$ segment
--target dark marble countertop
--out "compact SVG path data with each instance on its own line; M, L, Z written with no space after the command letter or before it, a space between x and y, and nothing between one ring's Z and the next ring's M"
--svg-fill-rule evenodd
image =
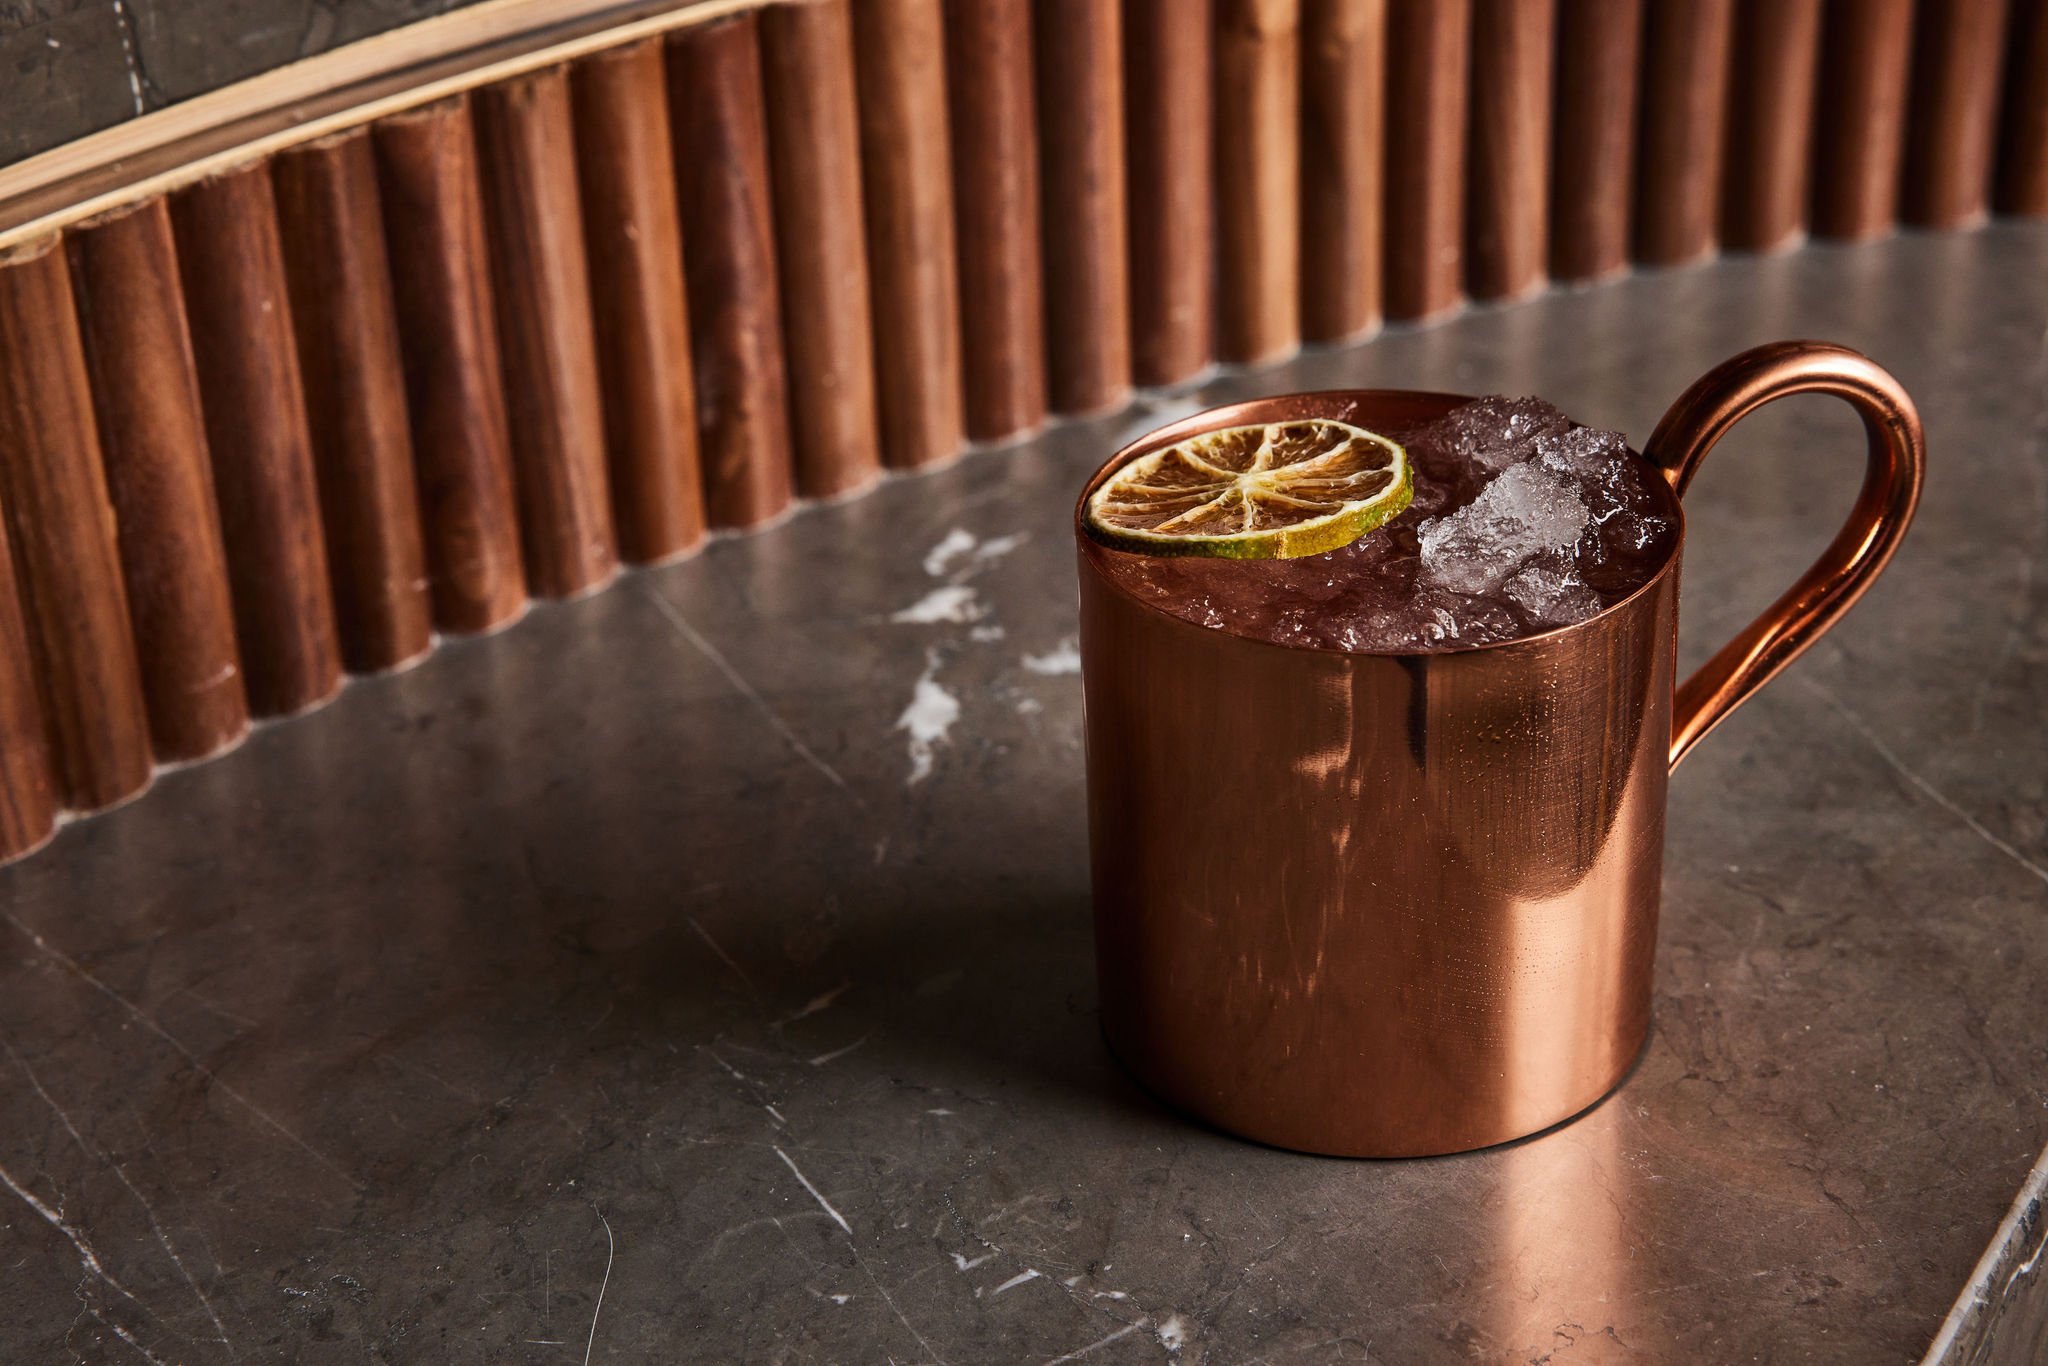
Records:
M321 714L271 727L0 877L0 1357L19 1362L1137 1361L1912 1361L1926 1349L2048 1138L2048 354L2048 229L2008 226L1634 277L1220 380L1202 398L1357 384L1543 393L1582 419L1645 436L1668 400L1725 354L1783 335L1839 339L1893 367L1924 407L1932 465L1921 521L1887 576L1836 632L1704 743L1674 779L1653 1041L1622 1089L1579 1121L1521 1144L1447 1159L1357 1163L1268 1151L1163 1112L1121 1074L1098 1044L1089 927L1068 505L1079 480L1120 438L1194 404L1159 400L828 507L439 653L414 672L358 682ZM1694 661L1778 592L1833 531L1860 474L1860 432L1845 407L1818 397L1780 404L1730 437L1691 492L1682 653Z

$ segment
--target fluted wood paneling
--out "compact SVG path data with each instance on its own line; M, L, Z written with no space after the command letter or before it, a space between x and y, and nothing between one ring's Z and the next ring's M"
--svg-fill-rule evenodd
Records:
M1124 0L1130 310L1133 375L1138 384L1157 385L1181 382L1208 366L1213 358L1214 269L1213 120L1210 80L1213 43L1210 0Z
M5 495L0 491L0 860L15 859L43 845L54 832L56 796L49 745L38 698L37 671L30 650L6 526Z
M681 237L662 45L656 39L587 58L571 73L578 171L602 395L612 512L622 556L636 563L660 562L689 552L701 542L705 529Z
M1924 0L1917 13L1901 214L1902 220L1920 226L1950 228L1972 225L1988 214L2006 0Z
M751 14L687 31L669 44L668 82L682 220L701 457L708 517L715 527L747 527L775 518L790 505L794 491L757 29Z
M1310 341L1328 342L1364 336L1380 322L1382 273L1381 200L1383 190L1386 0L1302 0L1300 141L1302 208L1301 315L1303 335Z
M763 11L761 33L783 326L798 491L809 497L842 497L873 482L880 468L866 240L861 193L857 104L849 0L822 0Z
M573 124L566 72L558 67L488 88L477 97L477 122L511 444L528 581L544 597L573 597L600 588L615 574L618 562L604 449L604 424L575 161Z
M1896 222L1913 40L1914 0L1828 0L1824 16L1814 144L1813 231L1823 237L1865 240L1891 231Z
M1549 211L1552 83L1556 19L1554 0L1475 0L1472 68L1467 277L1469 292L1480 300L1517 296L1540 287L1546 276Z
M1794 244L1805 230L1823 0L1741 0L1736 22L1720 232L1723 245L1732 250L1770 251Z
M520 617L527 601L496 320L471 115L467 99L458 97L385 121L375 129L381 196L399 324L420 510L435 622L443 631L470 633L494 630Z
M1035 7L1050 401L1057 412L1095 412L1119 402L1132 385L1120 11L1116 0L1038 0Z
M2048 217L2048 0L2029 0L2015 15L2009 39L2011 47L2000 154L1996 206L2000 212L2030 217Z
M898 469L928 466L957 456L964 439L960 320L944 56L944 24L940 0L862 0L854 6L861 153L875 337L878 407L885 461Z
M1047 415L1043 270L1040 248L1040 203L1031 0L948 0L946 11L947 74L961 300L966 432L980 441L1008 437L1039 427Z
M1734 0L1658 0L1648 6L1640 83L1642 113L1639 137L1635 245L1636 258L1651 265L1677 265L1704 259L1715 248L1718 198L1723 163L1729 59L1733 30Z
M258 716L296 714L330 697L341 685L341 662L303 393L269 167L260 165L187 188L172 199L179 267L189 315L249 702Z
M196 372L167 205L159 199L71 230L66 237L106 476L155 756L166 763L196 760L237 742L248 729L248 708Z
M287 152L274 164L277 201L342 653L347 666L360 672L391 668L424 654L431 644L431 610L419 522L403 370L372 148L367 133L358 130Z
M0 261L0 488L22 606L62 803L84 812L112 805L146 788L152 771L151 745L116 544L113 512L104 478L87 371L72 295L66 254L53 237Z
M1297 349L1301 336L1301 158L1302 88L1300 0L1217 0L1214 99L1231 114L1216 124L1218 231L1218 352L1225 361L1255 363L1277 359Z
M1386 189L1384 235L1386 254L1385 304L1389 318L1422 319L1454 310L1462 298L1465 173L1471 0L1388 0Z
M1550 271L1566 281L1596 280L1627 269L1633 209L1638 80L1644 0L1559 0L1552 173Z

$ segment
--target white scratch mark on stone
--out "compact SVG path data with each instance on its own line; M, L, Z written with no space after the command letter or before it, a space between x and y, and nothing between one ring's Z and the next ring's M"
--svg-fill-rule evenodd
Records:
M983 564L990 563L1011 553L1028 539L1028 533L1020 532L1005 536L992 538L982 543L974 552L975 560Z
M978 643L992 643L1004 639L1006 635L1005 629L998 625L979 625L970 630L968 638Z
M936 651L927 653L927 667L915 683L912 700L898 719L895 728L908 733L908 751L911 764L907 785L914 786L929 777L933 770L937 747L948 742L949 732L961 715L958 699L935 681L941 661Z
M736 974L751 992L757 992L757 988L747 973L712 937L693 916L685 916L686 920L712 951L716 957Z
M771 1145L772 1149L795 1176L804 1188L820 1206L850 1238L854 1233L847 1221L800 1169L790 1156L778 1146Z
M995 1287L991 1293L991 1297L1001 1295L1007 1291L1042 1277L1042 1273L1034 1268L1028 1268Z
M593 1351L598 1322L615 1256L615 1239L608 1221L600 1210L596 1210L606 1233L608 1246L607 1262L596 1301L586 1346L585 1366L589 1366Z
M1027 654L1022 657L1022 663L1028 671L1043 676L1053 676L1077 674L1081 671L1082 662L1076 637L1064 638L1052 651L1037 655Z
M0 1044L18 1069L23 1073L36 1093L56 1116L81 1150L89 1157L106 1165L142 1208L155 1238L201 1305L216 1331L217 1340L233 1354L234 1350L214 1306L197 1282L161 1226L153 1207L128 1176L123 1165L87 1141L66 1112L48 1092L33 1069L10 1045Z
M842 1307L848 1303L853 1297L851 1294L843 1293L832 1293L825 1297L835 1304Z
M861 1038L841 1048L811 1058L808 1063L814 1067L821 1067L850 1053L863 1045L872 1035L863 1035Z
M978 621L987 614L987 607L980 602L973 587L960 584L949 584L932 589L915 603L892 614L889 619L892 623L925 625L944 623L963 624Z
M1044 710L1043 702L1031 697L1023 697L1018 699L1015 705L1015 711L1020 715L1034 715L1041 714Z
M1145 1325L1145 1320L1139 1320L1123 1327L1094 1342L1073 1351L1048 1360L1045 1366L1058 1366L1062 1363L1078 1360L1135 1332Z
M52 946L10 912L0 910L0 917L31 941L45 957L88 984L119 1006L132 1018L177 1052L210 1086L215 1087L359 1194L365 1188L344 1170L228 1083L198 1058L183 1042L172 1035L152 1017L107 985L75 960Z
M102 1316L97 1311L87 1310L92 1317L110 1330L121 1340L154 1366L170 1366L151 1351L130 1332L118 1324Z
M1926 798L1960 820L1983 840L2043 883L2048 885L2048 869L2028 859L2023 853L1991 831L1967 811L1914 772L1876 733L1830 691L1822 685L1809 679L1802 679L1808 688L1829 703L1890 767Z
M958 557L970 553L977 543L977 538L971 533L962 528L953 528L923 558L924 572L933 577L941 577L947 572Z
M127 8L127 0L113 0L112 6L117 20L134 113L140 115L146 112L146 103L141 76L141 67L133 36L133 20Z
M781 1113L777 1107L771 1104L764 1104L763 1108L768 1113L780 1124L787 1124L786 1117Z
M1161 1344L1170 1352L1177 1352L1185 1345L1187 1338L1187 1330L1179 1315L1175 1313L1168 1316L1156 1329L1156 1334Z
M795 732L710 641L695 630L672 604L651 589L645 594L682 638L713 664L734 688L756 708L791 749L810 766L842 790L847 790L847 784L841 775L807 746Z
M955 1111L947 1108L934 1108L925 1110L927 1114L941 1117L954 1115Z
M958 1271L963 1273L986 1263L994 1258L998 1254L990 1252L971 1259L958 1252L954 1252L950 1255Z
M20 1184L6 1168L0 1166L0 1184L3 1184L71 1243L84 1270L139 1307L144 1307L141 1302L106 1270L82 1230L66 1220L60 1210L53 1208Z
M799 1010L773 1023L770 1027L779 1028L814 1015L828 1008L836 1002L852 985L849 979L814 997Z

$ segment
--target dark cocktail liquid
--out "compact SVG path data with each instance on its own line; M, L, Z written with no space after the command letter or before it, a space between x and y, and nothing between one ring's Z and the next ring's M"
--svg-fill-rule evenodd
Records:
M1415 497L1405 513L1347 546L1323 555L1286 560L1166 558L1102 550L1101 561L1124 591L1188 622L1274 643L1377 653L1445 651L1515 639L1586 619L1629 595L1657 572L1672 552L1677 529L1652 490L1658 473L1629 450L1622 435L1579 426L1541 399L1491 397L1470 403L1429 424L1382 433L1406 446L1413 471Z

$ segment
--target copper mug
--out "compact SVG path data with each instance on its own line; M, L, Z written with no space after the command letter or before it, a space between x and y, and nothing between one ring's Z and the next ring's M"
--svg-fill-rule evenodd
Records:
M1585 1110L1620 1082L1648 1036L1668 773L1700 738L1839 619L1887 561L1910 522L1922 480L1923 438L1914 405L1893 377L1857 352L1819 342L1782 342L1743 353L1701 378L1670 408L1641 453L1664 476L1653 491L1680 529L1669 558L1637 592L1586 621L1517 641L1433 654L1379 655L1264 643L1176 619L1115 587L1080 523L1088 494L1124 462L1207 429L1323 417L1375 428L1429 420L1467 400L1446 394L1376 390L1303 394L1232 404L1170 425L1117 452L1090 481L1076 509L1095 923L1103 1030L1112 1052L1159 1098L1222 1129L1279 1147L1355 1157L1462 1152L1535 1133ZM1801 391L1838 394L1861 414L1870 439L1867 475L1847 524L1812 568L1773 606L1674 691L1682 494L1705 454L1734 422L1763 403Z

